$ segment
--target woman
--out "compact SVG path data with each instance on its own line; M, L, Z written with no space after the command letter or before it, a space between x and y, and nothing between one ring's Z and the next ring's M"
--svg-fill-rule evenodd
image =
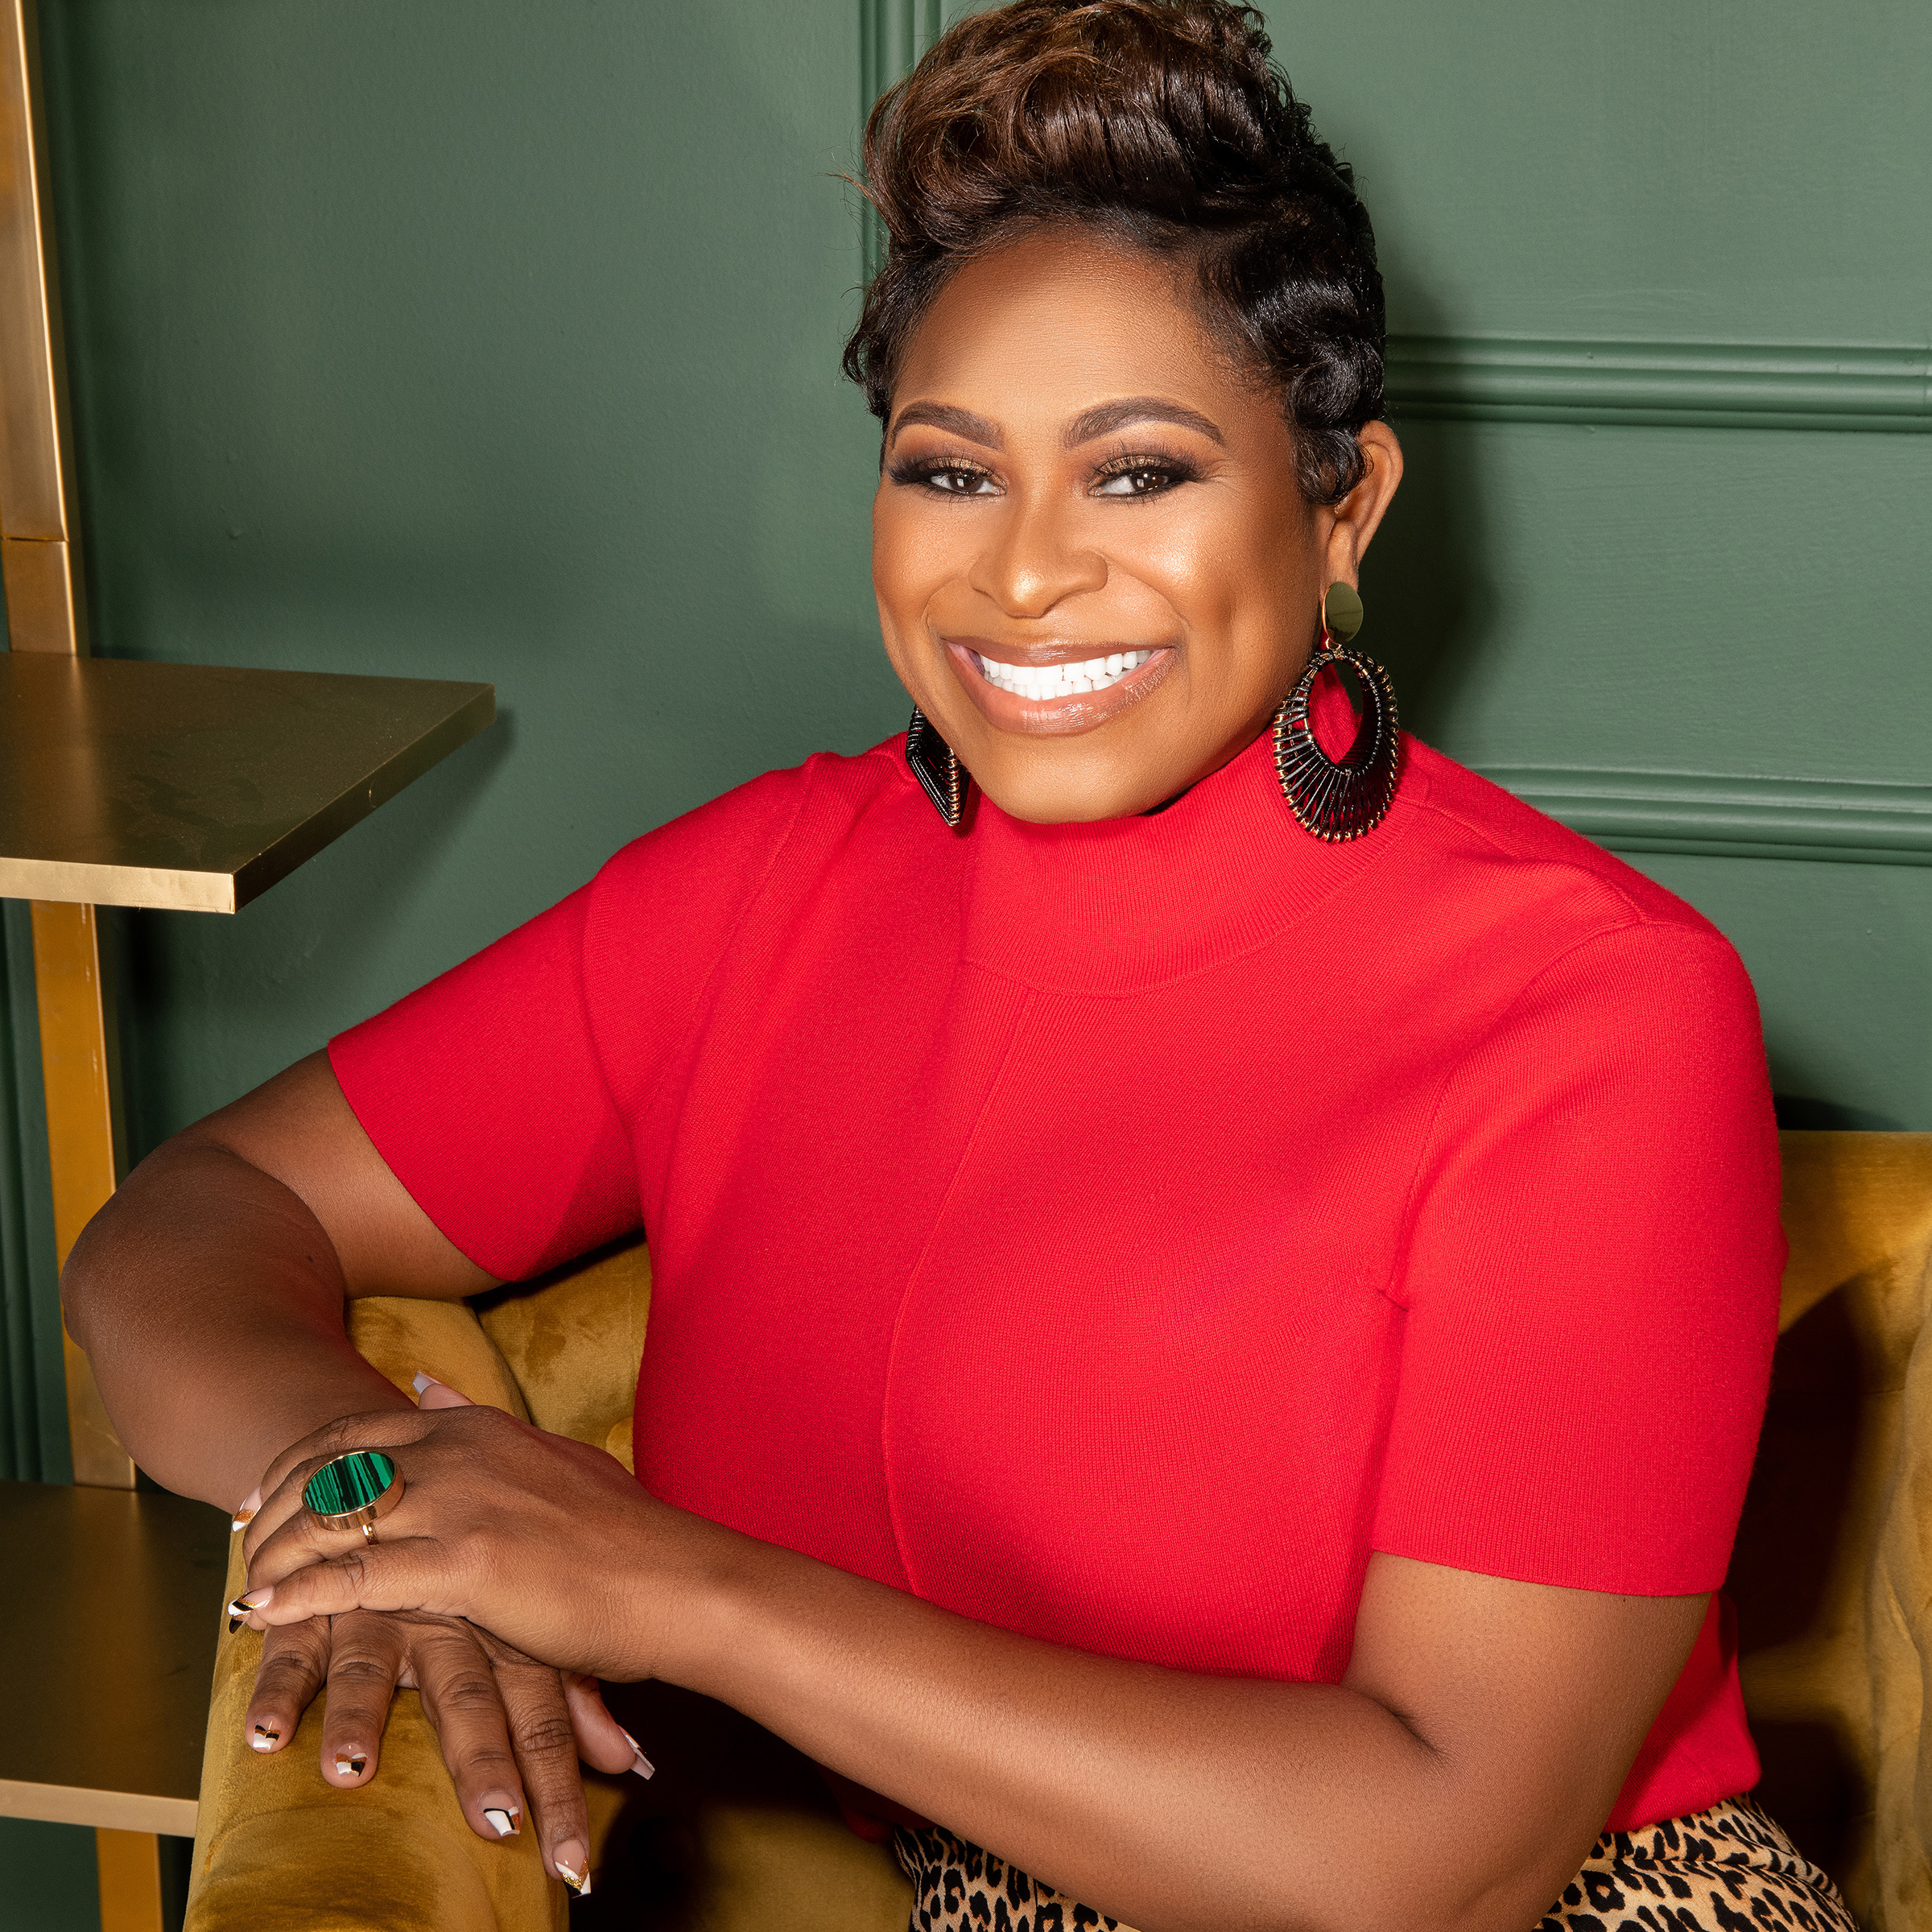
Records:
M1024 0L957 25L873 116L867 178L893 243L847 356L884 426L873 567L886 648L917 708L906 738L763 778L634 844L552 911L163 1149L138 1170L76 1250L67 1305L130 1447L171 1487L249 1505L247 1620L270 1637L250 1728L271 1750L331 1670L325 1776L366 1779L393 1683L422 1684L477 1831L519 1830L527 1796L556 1872L581 1880L582 1810L554 1751L512 1769L502 1711L452 1691L485 1645L516 1734L539 1737L567 1695L584 1755L613 1769L636 1757L582 1679L660 1678L728 1700L896 1816L920 1926L986 1919L1179 1928L1645 1926L1849 1926L1833 1890L1743 1795L1756 1779L1720 1585L1763 1406L1781 1265L1775 1146L1751 990L1722 938L1652 883L1394 730L1381 675L1356 660L1360 732L1338 688L1360 568L1402 466L1381 411L1382 302L1367 214L1278 72L1255 15L1219 0ZM643 1228L656 1279L630 1478L613 1459L439 1394L414 1411L345 1342L345 1294L469 1295ZM303 1506L307 1480L346 1452L379 1450L377 1540Z

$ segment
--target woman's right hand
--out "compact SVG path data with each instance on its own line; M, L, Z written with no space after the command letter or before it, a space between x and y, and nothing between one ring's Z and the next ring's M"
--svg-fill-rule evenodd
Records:
M356 1788L376 1775L382 1733L395 1690L415 1688L436 1732L464 1815L479 1835L493 1839L521 1833L526 1798L547 1864L576 1891L587 1883L588 1835L579 1758L604 1771L653 1774L636 1741L608 1712L596 1680L539 1663L467 1620L418 1613L358 1611L267 1631L246 1726L251 1748L273 1752L293 1735L300 1715L325 1682L329 1691L321 1743L321 1774L338 1789ZM421 1374L415 1391L424 1410L472 1406L469 1397ZM243 1506L251 1515L259 1492Z
M322 1777L337 1789L356 1789L376 1776L388 1709L396 1689L415 1689L437 1735L462 1808L474 1831L493 1842L534 1824L548 1867L577 1890L588 1877L588 1828L578 1758L605 1771L650 1771L635 1743L605 1709L595 1678L563 1676L463 1620L425 1615L356 1612L267 1631L244 1730L251 1748L267 1754L283 1749L317 1692L328 1690L320 1750Z

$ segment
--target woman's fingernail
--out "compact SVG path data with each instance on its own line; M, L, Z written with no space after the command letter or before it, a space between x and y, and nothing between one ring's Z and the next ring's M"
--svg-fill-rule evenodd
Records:
M262 1608L272 1600L275 1588L271 1586L261 1587L237 1596L226 1607L229 1633L232 1635L246 1620L250 1612Z
M578 1897L589 1897L591 1888L587 1855L580 1842L572 1839L564 1842L552 1852L552 1863L558 1875Z
M483 1814L501 1838L518 1835L519 1827L514 1808L499 1806L485 1806Z
M260 1509L261 1492L258 1484L243 1501L235 1511L232 1522L232 1529L237 1531L245 1528L253 1519Z
M436 1379L425 1373L419 1371L413 1378L412 1386L415 1392L419 1398L429 1387L435 1385Z
M259 1753L270 1751L281 1736L279 1731L258 1724L253 1728L254 1734L250 1741L252 1748Z
M635 1738L620 1725L621 1734L624 1736L634 1754L633 1770L642 1777L648 1779L654 1775L654 1766L643 1753Z
M366 1756L360 1754L338 1755L335 1761L335 1769L338 1777L360 1777L365 1769L367 1762Z

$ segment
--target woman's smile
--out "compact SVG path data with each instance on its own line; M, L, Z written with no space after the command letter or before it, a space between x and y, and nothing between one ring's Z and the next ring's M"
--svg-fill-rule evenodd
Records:
M1146 646L1114 642L1096 644L1069 642L1030 647L1004 645L980 637L950 637L943 640L964 689L995 729L1044 735L1072 734L1096 729L1143 700L1164 679L1180 655L1178 645Z

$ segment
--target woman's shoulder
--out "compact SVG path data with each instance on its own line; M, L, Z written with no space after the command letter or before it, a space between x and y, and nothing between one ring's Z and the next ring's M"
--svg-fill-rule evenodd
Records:
M1534 919L1574 939L1631 925L1660 926L1711 939L1729 949L1719 930L1691 906L1623 860L1492 781L1418 741L1408 741L1408 753L1419 785L1417 804L1428 826L1425 841L1449 889L1465 894L1480 881L1480 895L1502 918Z
M1701 912L1631 865L1496 784L1425 745L1412 745L1415 808L1400 886L1411 927L1426 935L1419 949L1466 999L1518 1026L1547 1014L1574 1039L1594 1029L1607 1038L1633 1026L1664 1054L1667 1036L1707 1043L1726 1038L1761 1062L1761 1030L1755 989L1731 941Z
M917 787L901 756L902 733L853 756L824 751L797 766L764 772L632 840L605 863L594 888L600 901L619 901L674 889L682 895L745 895L783 852L789 861L841 848L856 823L877 811L909 803Z

